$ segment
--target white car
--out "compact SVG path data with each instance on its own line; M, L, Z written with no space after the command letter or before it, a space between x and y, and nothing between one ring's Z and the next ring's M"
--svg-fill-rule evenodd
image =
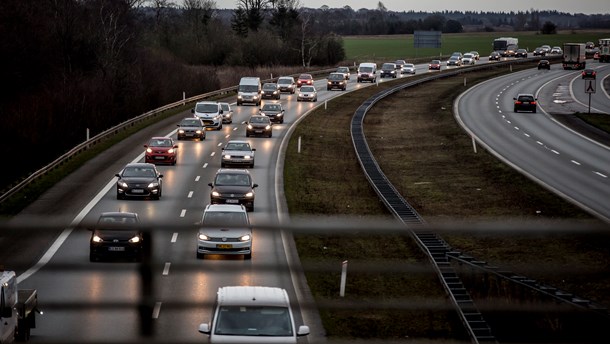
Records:
M232 119L233 111L231 108L230 104L227 102L219 102L220 105L223 112L222 115L222 122L224 123L228 123L228 124L232 123Z
M222 118L223 111L220 104L218 102L206 101L201 102L197 102L194 109L191 110L195 117L200 118L203 122L206 128L214 129L219 130L222 128L223 120L223 116Z
M317 92L315 87L314 86L304 85L299 90L298 96L297 97L297 101L310 101L317 102Z
M340 73L344 75L345 80L349 80L351 75L349 67L344 67L342 66L337 68L336 73Z
M241 166L246 166L252 168L254 167L255 157L255 153L256 149L251 147L250 142L243 140L231 140L222 148L221 167L234 166L234 165Z
M552 55L555 54L559 55L563 54L563 52L561 48L562 47L556 46L555 46L550 50L550 54Z
M242 205L232 204L210 204L206 206L203 214L197 238L197 258L204 258L206 254L237 255L243 255L245 259L251 259L252 253L252 232L246 208Z
M465 53L462 59L462 64L465 65L473 65L476 63L476 59L474 55L470 53Z
M416 69L414 64L406 63L402 65L401 70L401 74L416 74Z

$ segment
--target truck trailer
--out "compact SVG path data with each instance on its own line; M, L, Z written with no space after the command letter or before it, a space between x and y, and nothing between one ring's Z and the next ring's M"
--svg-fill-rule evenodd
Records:
M37 305L37 291L34 289L18 289L16 275L14 271L8 271L0 270L0 343L11 343L14 341L28 341L30 337L30 330L36 327L35 318L35 313L38 312Z
M599 62L602 63L606 63L610 62L610 38L605 38L603 39L599 39Z
M573 69L585 69L586 65L586 60L585 43L565 43L563 49L563 63L562 63L564 70Z

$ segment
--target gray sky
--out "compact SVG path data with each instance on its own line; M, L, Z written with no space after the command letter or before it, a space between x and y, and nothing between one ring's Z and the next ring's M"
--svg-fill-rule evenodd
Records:
M382 2L388 10L395 11L407 11L411 10L429 12L448 10L471 11L490 11L494 12L527 11L532 9L537 10L556 10L562 12L573 13L596 14L606 14L610 13L610 1L606 0L511 0L507 1L489 0L436 0L432 1L422 0L382 0ZM378 0L300 0L300 4L304 7L317 8L326 5L332 8L339 8L348 5L354 9L366 8L370 9L377 8ZM217 8L235 8L236 0L216 0ZM182 3L178 0L177 3Z

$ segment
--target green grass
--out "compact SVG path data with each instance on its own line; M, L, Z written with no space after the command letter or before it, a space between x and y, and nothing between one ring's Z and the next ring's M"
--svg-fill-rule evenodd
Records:
M441 56L448 56L455 51L465 52L470 51L477 51L483 56L488 55L492 50L492 43L495 38L502 37L515 37L519 39L519 47L528 49L530 51L539 46L544 44L561 46L565 43L572 42L585 42L590 41L597 42L599 38L610 36L610 31L578 31L574 32L562 32L552 35L544 35L534 32L498 32L447 34L442 34L442 49L414 49L413 44L413 35L373 36L344 36L343 38L346 54L346 60L358 62L367 61L374 61L379 63L401 59L415 60Z

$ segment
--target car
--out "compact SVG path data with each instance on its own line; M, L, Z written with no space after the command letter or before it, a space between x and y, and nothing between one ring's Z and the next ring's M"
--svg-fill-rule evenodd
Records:
M523 49L521 48L516 50L515 55L516 58L526 58L528 57L528 53L526 49Z
M406 61L401 59L394 61L395 66L396 64L396 69L400 71L406 63Z
M530 111L536 114L537 110L537 100L533 94L518 94L517 97L514 97L514 112L525 111Z
M463 56L464 55L460 52L453 52L451 56L450 57L450 58L455 56L456 57L460 60L462 60Z
M317 91L314 86L303 86L299 91L297 98L297 101L310 101L317 102Z
M439 60L432 60L429 64L428 66L429 70L440 70L441 68L441 61Z
M542 45L541 47L547 55L548 54L549 54L552 48L550 47L552 46L546 45Z
M347 82L343 74L341 73L330 73L328 77L327 78L327 90L331 90L337 88L341 90L345 91L347 86Z
M506 49L500 52L503 57L515 57L516 50L518 49L517 45L511 44L509 44L506 48Z
M166 164L175 165L177 160L177 152L178 146L172 138L166 137L152 137L144 147L146 148L145 153L145 162L155 164Z
M148 163L128 163L121 171L115 175L118 179L116 184L117 198L119 200L127 198L152 198L157 200L161 198L162 194L162 180L163 174L159 173L156 167L156 165Z
M502 56L500 52L496 51L494 51L490 54L489 59L491 61L496 61L501 60Z
M272 123L284 123L284 117L285 111L283 108L282 104L278 102L279 103L266 103L260 108L259 112L261 115L269 117Z
M288 92L292 94L294 94L296 90L296 83L293 77L279 77L277 81L278 88L280 92Z
M236 165L241 166L245 166L253 168L255 163L255 153L256 149L251 147L250 142L243 140L231 140L222 148L221 167L234 166Z
M254 183L250 173L247 169L227 168L221 168L216 173L212 182L208 184L211 188L210 199L210 204L243 204L248 211L254 211L255 192L254 189L259 185Z
M144 242L144 235L141 226L138 214L133 212L103 212L99 217L95 225L91 228L89 261L96 262L108 257L123 258L129 258L138 261L142 261L145 249Z
M281 95L281 93L276 83L264 83L262 87L262 93L261 97L264 99L274 99L279 100Z
M596 51L595 53L594 51L593 58L595 60L599 60L600 56L600 51Z
M469 53L465 53L462 59L462 63L465 65L474 65L476 62L475 56Z
M546 52L547 53L545 49L541 47L537 47L533 52L533 56L542 56L542 57L546 56Z
M581 74L582 79L596 79L596 73L595 69L589 68L587 68L583 70Z
M400 72L402 74L416 74L416 68L414 64L410 63L406 63L404 64L403 64L401 69Z
M553 55L559 55L563 54L562 48L558 46L554 46L550 51L550 54Z
M591 49L595 48L595 43L590 41L589 41L585 43L585 49Z
M471 54L474 58L476 61L480 60L480 56L479 52L475 51L470 51L469 54Z
M310 74L302 74L298 77L297 82L297 87L299 88L304 85L313 85L313 76Z
M181 122L177 125L179 129L177 131L177 140L183 140L189 138L195 138L203 141L206 137L206 129L201 119L196 117L188 117L181 120Z
M395 78L397 77L396 64L392 63L383 63L381 69L380 74L380 78L387 77Z
M246 124L246 137L249 137L253 135L258 135L263 136L272 137L272 123L269 117L261 115L252 115L249 119Z
M226 123L228 124L232 123L233 110L228 102L219 102L220 105L222 110L222 123Z
M222 128L223 118L222 119L223 110L218 102L210 101L205 101L201 102L197 102L194 109L191 110L195 117L197 117L201 119L207 129L214 129L219 130Z
M454 55L453 57L452 55L446 63L447 66L458 66L458 67L462 65L462 61L458 56Z
M538 70L543 69L551 70L550 69L551 66L549 60L547 60L543 59L538 62L538 67L537 65Z
M232 255L243 255L245 259L252 259L252 230L249 219L247 210L243 205L231 204L210 204L205 207L198 231L197 240L197 247L196 258L202 259L209 254Z
M336 73L340 73L344 75L345 80L350 80L350 78L351 76L349 67L346 67L342 66L337 68Z
M357 83L359 83L367 81L373 83L377 83L377 64L373 62L363 62L359 64L357 71Z

